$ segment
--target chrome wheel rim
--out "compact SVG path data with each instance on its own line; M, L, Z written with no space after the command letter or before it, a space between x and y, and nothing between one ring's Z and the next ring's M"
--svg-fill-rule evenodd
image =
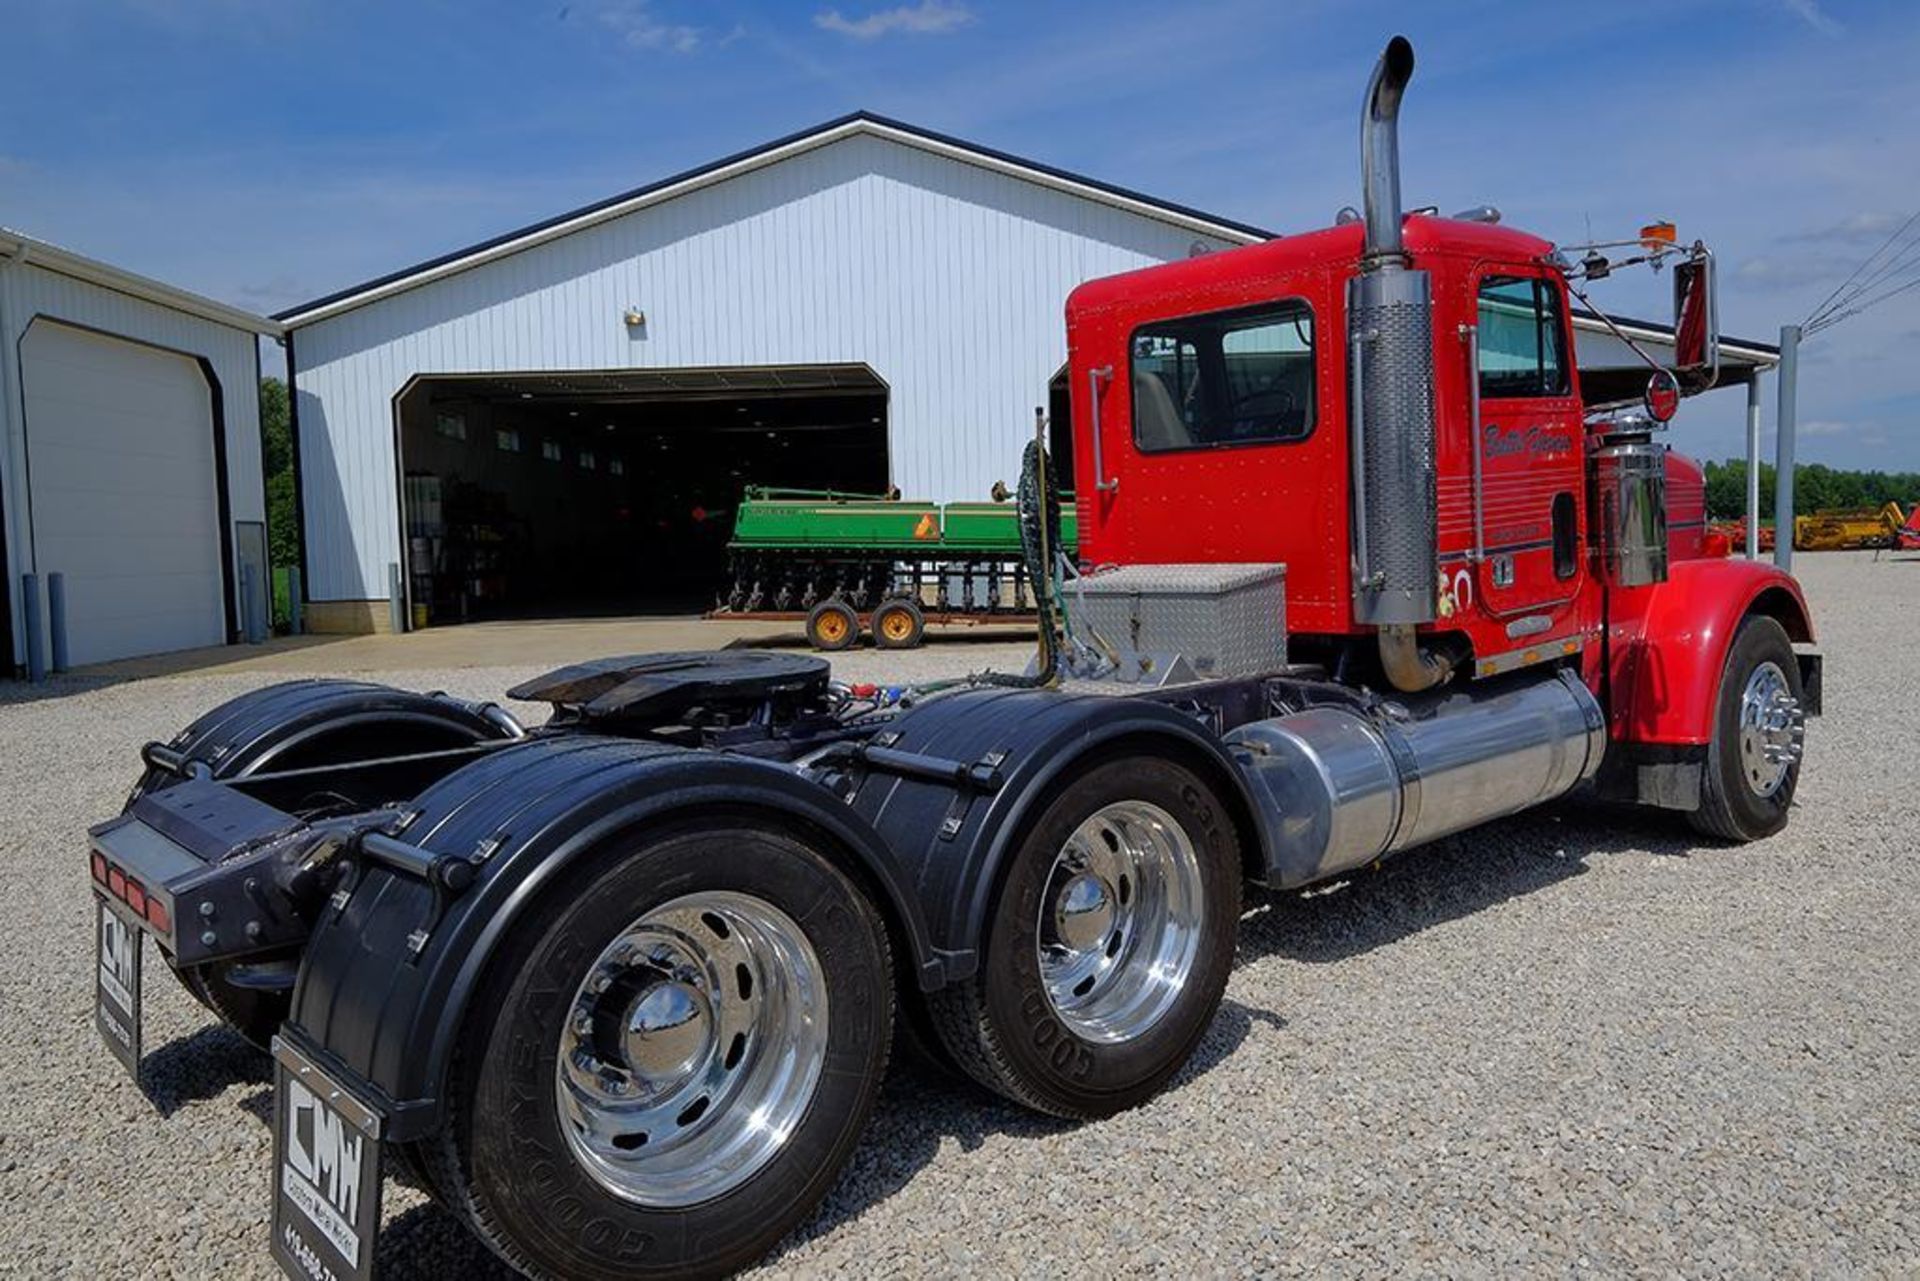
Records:
M761 898L730 891L705 891L674 899L637 918L603 949L576 990L557 1054L555 1086L561 1122L572 1156L601 1187L624 1199L650 1207L681 1208L722 1196L764 1168L782 1149L812 1100L825 1061L828 1031L824 969L804 932L790 916Z
M1067 839L1053 863L1039 909L1037 948L1043 988L1055 1014L1078 1036L1095 1042L1116 1043L1139 1037L1156 1024L1176 1002L1193 968L1201 934L1203 891L1197 850L1185 830L1169 813L1149 803L1129 800L1106 805L1082 822Z
M1759 798L1770 798L1780 789L1803 754L1805 714L1798 700L1793 696L1784 672L1776 663L1769 661L1759 664L1750 675L1741 696L1739 730L1740 768L1747 787Z

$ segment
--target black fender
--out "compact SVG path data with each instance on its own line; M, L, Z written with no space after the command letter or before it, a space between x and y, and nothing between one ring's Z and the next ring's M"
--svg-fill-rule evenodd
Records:
M448 1072L472 1003L485 999L490 958L536 899L590 873L581 864L639 830L684 819L764 820L802 829L869 886L905 954L924 966L930 956L921 902L872 829L833 794L789 766L753 758L587 734L542 737L499 749L446 777L415 799L400 839L435 854L459 855L479 864L473 884L456 896L438 895L427 880L367 860L315 925L295 990L288 1032L373 1088L397 1139L417 1138L438 1125Z
M937 965L922 972L924 989L968 977L977 971L981 943L1010 849L1058 786L1093 759L1116 749L1149 751L1180 760L1217 786L1240 836L1244 866L1254 880L1264 876L1268 843L1264 816L1249 794L1243 773L1208 724L1171 704L1138 697L1069 694L1051 690L980 689L936 697L901 718L874 743L894 753L916 754L970 766L973 781L959 782L879 767L856 773L849 806L876 830L924 906Z
M218 780L242 778L265 771L334 762L356 732L378 732L391 746L391 752L376 744L364 754L377 755L465 745L517 736L517 728L497 707L359 681L312 679L281 683L237 696L199 717L165 744L185 761L205 766L208 776ZM127 801L178 783L184 775L149 765Z

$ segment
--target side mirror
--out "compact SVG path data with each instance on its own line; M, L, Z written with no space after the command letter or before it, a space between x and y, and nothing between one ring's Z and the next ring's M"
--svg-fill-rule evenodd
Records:
M1643 396L1643 403L1649 417L1655 422L1663 425L1669 422L1677 411L1682 394L1679 380L1673 371L1666 369L1657 369L1652 374Z
M1710 251L1697 242L1688 256L1673 267L1675 355L1674 370L1687 394L1697 394L1716 385L1720 364L1720 340L1714 260Z

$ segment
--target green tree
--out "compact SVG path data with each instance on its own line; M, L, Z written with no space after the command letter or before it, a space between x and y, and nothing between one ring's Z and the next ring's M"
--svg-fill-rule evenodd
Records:
M1708 461L1704 466L1706 498L1709 519L1718 520L1741 519L1745 509L1746 464L1744 460L1730 460L1724 463Z
M287 384L277 378L267 377L260 381L260 416L267 510L270 563L277 568L297 566L300 562L300 530L298 526L293 459L292 425Z
M1894 473L1838 469L1822 464L1796 464L1794 506L1797 516L1824 510L1878 509L1891 500L1907 511L1920 501L1920 473ZM1745 515L1746 463L1740 458L1705 463L1704 474L1709 519L1738 520ZM1776 472L1772 464L1762 462L1760 470L1761 523L1771 523Z

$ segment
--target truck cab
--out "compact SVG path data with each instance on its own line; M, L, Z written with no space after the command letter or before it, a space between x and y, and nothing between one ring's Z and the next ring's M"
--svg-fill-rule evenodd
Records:
M1150 563L1285 563L1290 653L1402 694L1562 665L1576 671L1605 708L1614 751L1606 779L1625 798L1689 809L1698 804L1727 642L1747 615L1768 617L1798 646L1814 638L1798 583L1770 565L1727 558L1725 543L1707 540L1701 467L1654 439L1648 415L1595 413L1582 397L1564 258L1548 240L1475 218L1414 214L1400 218L1399 273L1427 279L1418 357L1398 364L1365 356L1379 329L1355 317L1354 294L1374 256L1363 220L1086 283L1067 300L1077 510L1082 568ZM1371 553L1411 543L1412 581L1394 586L1424 662L1412 668L1385 655L1361 580ZM1818 656L1802 651L1793 660L1817 710Z

